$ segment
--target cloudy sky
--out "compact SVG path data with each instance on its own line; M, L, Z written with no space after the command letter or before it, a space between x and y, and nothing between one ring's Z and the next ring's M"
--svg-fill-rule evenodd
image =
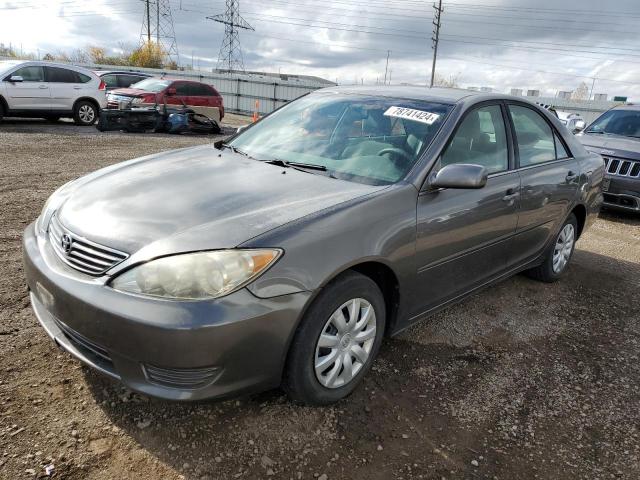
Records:
M437 72L446 77L455 76L460 86L488 86L507 93L510 88L537 89L548 95L573 90L584 80L590 87L595 76L594 92L640 98L640 0L478 0L444 0ZM241 32L241 39L246 69L317 75L344 84L358 82L373 84L384 79L387 51L391 51L389 63L391 82L424 84L430 74L432 55L431 40L433 1L409 0L240 0L242 16L255 28L255 32ZM0 0L0 42L33 53L68 51L94 44L115 50L124 43L134 47L139 41L144 5L142 0ZM225 27L204 17L225 11L225 0L166 0L172 9L181 63L203 67L215 67Z

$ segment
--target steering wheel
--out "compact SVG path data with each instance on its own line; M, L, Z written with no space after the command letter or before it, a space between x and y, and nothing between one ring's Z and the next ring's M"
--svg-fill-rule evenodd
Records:
M410 162L414 159L404 150L400 148L394 147L388 147L378 152L377 156L382 156L386 154L393 154L397 156L402 157Z

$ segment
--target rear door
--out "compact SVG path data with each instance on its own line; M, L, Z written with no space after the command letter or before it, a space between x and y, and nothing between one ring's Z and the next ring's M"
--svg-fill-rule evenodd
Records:
M50 95L49 84L45 82L44 69L42 66L25 66L14 71L3 78L8 105L10 110L23 110L46 111L50 110ZM24 80L21 82L12 82L8 79L13 76L20 76Z
M417 287L418 297L414 300L419 309L413 313L417 315L469 291L491 280L507 269L509 253L517 225L520 184L518 172L513 169L513 157L510 130L505 126L506 108L499 102L491 102L471 109L461 121L434 169L455 163L476 164L484 166L490 174L486 186L479 189L441 189L434 191L427 190L420 193L417 204L417 235L416 252L418 283Z
M81 96L83 88L85 87L81 81L79 74L73 70L59 67L53 67L45 66L45 79L49 85L51 97L51 109L57 111L72 111L73 105L76 99Z
M550 122L535 107L526 104L510 103L508 107L510 120L516 147L516 160L522 182L520 212L513 250L514 255L511 261L517 264L524 263L538 256L568 214L568 209L578 194L579 165Z

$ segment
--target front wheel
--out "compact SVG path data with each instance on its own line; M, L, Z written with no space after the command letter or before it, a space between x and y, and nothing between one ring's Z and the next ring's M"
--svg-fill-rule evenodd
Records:
M98 109L96 105L91 102L87 101L81 101L76 104L74 111L74 121L76 125L83 126L90 126L94 124L98 118Z
M385 329L385 304L383 296L377 284L369 278L355 272L348 272L326 286L307 311L293 340L287 362L283 384L284 389L293 400L307 405L325 405L333 403L347 396L354 390L370 367L379 349Z
M558 280L566 271L569 263L573 255L578 232L577 220L573 212L565 221L555 239L546 252L544 258L543 263L539 266L527 271L528 275L538 280L546 282L553 282Z

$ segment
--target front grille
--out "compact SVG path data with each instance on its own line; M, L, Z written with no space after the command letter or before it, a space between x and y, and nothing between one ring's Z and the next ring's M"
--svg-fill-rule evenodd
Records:
M57 325L73 345L84 353L88 353L95 357L102 362L106 362L110 365L113 363L108 353L104 348L93 342L69 327L65 324L57 319L54 319Z
M143 366L146 377L150 382L171 388L182 389L195 389L204 387L214 382L222 371L217 367L209 367L182 369L160 367L146 364Z
M605 170L610 175L621 176L631 178L640 178L640 161L635 161L612 157L603 157L605 164Z
M128 258L128 254L111 248L100 245L75 235L63 227L55 215L53 215L49 224L48 233L50 242L54 250L61 260L77 270L93 275L101 275L109 269Z

